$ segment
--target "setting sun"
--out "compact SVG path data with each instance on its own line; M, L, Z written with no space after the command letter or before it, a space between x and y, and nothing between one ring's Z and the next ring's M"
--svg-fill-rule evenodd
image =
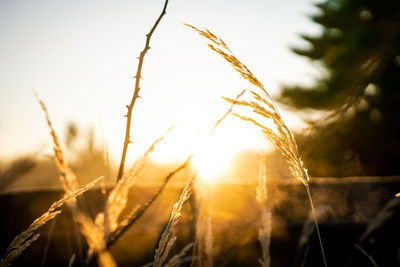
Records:
M234 151L232 151L234 146L230 144L229 139L223 138L219 134L214 136L210 136L203 144L195 155L192 162L195 168L198 169L198 177L204 181L208 183L216 183L222 174L223 175L227 171L228 171L232 162Z
M233 158L236 154L245 150L258 150L271 148L263 136L256 128L250 127L244 127L244 122L231 115L224 120L212 134L209 132L219 118L228 110L229 106L221 100L205 107L200 105L192 112L187 114L165 138L157 147L152 154L152 158L156 161L163 163L182 161L189 155L194 154L192 165L199 169L199 174L203 177L219 176L228 170ZM164 130L158 129L159 125L151 125L155 127L150 132L159 133L151 137L147 136L140 137L147 140L147 145L132 150L142 151L149 146L149 142L156 139ZM165 112L165 121L167 121L169 114ZM169 125L165 125L166 130ZM170 112L175 111L171 108Z
M399 89L400 75L400 0L376 1L369 0L201 1L138 0L96 1L2 0L0 4L0 187L0 266L105 266L110 267L161 266L203 267L244 266L281 267L298 266L400 266L400 164Z

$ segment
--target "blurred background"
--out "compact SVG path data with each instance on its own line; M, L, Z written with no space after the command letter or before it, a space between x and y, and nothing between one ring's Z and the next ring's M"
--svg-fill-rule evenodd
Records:
M48 130L41 110L33 94L33 88L45 102L56 129L68 151L70 161L74 161L88 150L107 155L112 168L119 164L125 128L125 105L129 104L133 91L138 56L145 44L145 36L162 8L163 2L152 0L145 3L138 1L119 1L112 5L105 1L76 1L60 3L49 1L1 1L0 22L1 35L0 50L0 110L0 158L4 166L26 155L34 161L48 160L52 153ZM206 27L218 34L229 44L235 53L259 78L273 95L279 96L281 84L294 84L311 85L318 72L307 60L297 56L290 51L291 46L304 45L299 33L319 34L321 30L319 26L311 22L307 16L318 11L309 1L282 1L273 5L263 1L253 1L248 4L238 1L171 1L165 17L151 40L151 48L145 59L141 84L141 97L134 109L132 139L128 154L128 163L132 163L152 142L172 126L177 127L153 155L155 161L164 164L182 160L195 149L196 144L230 106L220 96L233 97L249 85L226 64L209 50L202 39L181 23L188 23L200 27ZM234 118L228 118L219 131L217 143L221 143L221 164L232 164L232 154L249 150L259 151L273 148L257 130ZM307 125L296 114L284 111L284 117L293 129L300 129ZM43 179L31 179L25 186L45 185ZM13 187L22 186L14 183Z
M297 133L301 153L312 176L326 176L399 175L397 160L400 152L398 136L400 124L396 107L399 98L397 90L399 76L399 7L398 1L319 1L286 0L273 3L255 0L245 4L241 1L171 1L168 12L151 41L151 49L146 57L143 72L141 97L134 109L132 138L133 144L129 149L128 162L133 162L150 144L174 124L176 128L153 155L155 163L165 164L182 160L195 149L201 137L228 108L220 96L233 97L250 85L206 47L204 41L182 24L183 22L210 29L225 40L237 56L249 67L276 99L290 128ZM41 109L33 95L33 88L47 104L53 123L67 150L71 161L80 163L93 160L93 167L105 159L111 172L119 162L124 137L126 105L130 102L139 53L144 47L145 36L161 9L163 1L118 1L111 6L105 1L73 1L62 3L50 1L6 1L1 2L0 28L1 32L0 53L0 156L4 185L18 187L23 185L12 181L25 170L32 169L34 163L46 161L51 157L51 142ZM222 152L217 155L225 169L232 165L232 156L245 151L273 151L272 147L256 129L234 118L228 118L214 142ZM53 184L51 180L30 178L24 186ZM22 168L19 175L9 175L17 168Z
M352 251L354 242L358 242L379 261L398 264L400 245L389 236L400 236L398 230L400 203L392 198L400 189L400 112L397 106L400 101L400 1L349 0L213 1L176 0L169 3L167 13L152 37L142 74L140 98L133 110L131 143L126 164L131 165L159 137L171 126L176 126L157 147L134 188L133 200L142 201L150 196L163 177L194 151L200 155L193 163L210 187L209 200L214 206L216 255L231 255L228 259L217 258L218 267L241 262L248 267L250 257L257 264L256 222L259 214L254 198L261 158L265 156L274 213L272 247L273 266L299 266L305 250L311 252L309 266L320 266L318 245L310 225L309 211L303 189L291 176L285 161L257 128L230 115L210 138L203 140L215 123L230 107L220 96L233 98L245 88L252 88L230 66L208 48L205 41L182 23L188 23L200 28L207 28L225 41L237 57L253 72L275 99L284 119L295 134L303 160L310 174L317 208L321 214L322 229L328 241L328 258L337 258L336 266L366 266L370 264L361 253ZM59 196L60 185L52 157L52 143L43 113L33 93L33 88L45 102L68 159L82 185L103 174L107 185L114 184L123 144L126 107L132 96L139 53L143 49L146 35L161 11L164 1L71 1L57 2L48 0L28 1L2 0L0 6L0 196L7 205L1 205L3 235L9 240ZM126 257L128 238L111 251L123 264L148 262L172 205L192 170L188 170L172 180L171 187L128 236L146 241L138 247L137 259ZM180 247L192 237L192 211L186 211L182 226ZM85 196L88 206L98 209L104 198L99 190ZM73 237L68 213L55 224ZM14 224L17 215L14 210L25 207L29 205L20 229ZM43 258L58 265L66 251ZM68 253L79 249L80 241L69 241ZM235 236L226 233L227 224L243 234ZM309 241L306 246L298 237L308 234ZM370 226L372 221L386 229ZM30 262L28 256L19 263ZM41 255L40 248L31 248ZM293 255L290 262L285 255ZM63 237L54 237L55 242Z

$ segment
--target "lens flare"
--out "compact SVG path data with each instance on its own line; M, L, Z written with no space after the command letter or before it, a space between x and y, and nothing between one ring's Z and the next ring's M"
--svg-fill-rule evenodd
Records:
M204 141L201 143L196 152L192 162L193 166L198 170L198 177L207 183L216 183L230 168L233 161L233 158L237 151L239 149L232 145L232 140L225 135L225 133L219 132L221 133L216 132L216 133L210 136L206 137Z

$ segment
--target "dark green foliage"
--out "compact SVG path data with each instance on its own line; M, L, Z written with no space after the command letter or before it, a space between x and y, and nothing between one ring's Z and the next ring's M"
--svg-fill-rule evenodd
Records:
M400 1L396 0L377 1L373 0L329 0L316 5L320 12L310 18L324 28L319 36L302 35L302 38L310 45L306 47L292 48L295 53L320 63L328 73L309 88L298 86L284 87L280 98L282 102L299 109L309 108L328 111L337 111L337 121L320 126L312 137L300 137L301 146L308 150L304 156L311 175L331 175L335 176L356 175L398 175L400 171L400 112L398 106L400 102Z

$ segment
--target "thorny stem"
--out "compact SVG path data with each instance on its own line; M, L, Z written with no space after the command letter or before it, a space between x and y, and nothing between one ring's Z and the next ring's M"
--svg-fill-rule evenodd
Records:
M312 212L315 225L319 241L320 246L323 259L324 265L326 267L327 267L326 259L324 250L320 233L316 213L311 195L310 189L308 184L305 185L307 192Z
M127 120L125 137L123 149L117 179L117 181L120 180L123 174L127 151L129 143L131 143L130 136L131 129L132 111L136 101L139 97L141 75L144 58L147 52L150 48L150 40L152 35L160 22L162 18L166 13L167 3L168 5L168 0L166 0L162 11L160 15L148 34L146 36L146 41L145 46L142 52L140 53L138 66L135 78L135 88L133 96L129 105L127 105L127 112L126 116Z

